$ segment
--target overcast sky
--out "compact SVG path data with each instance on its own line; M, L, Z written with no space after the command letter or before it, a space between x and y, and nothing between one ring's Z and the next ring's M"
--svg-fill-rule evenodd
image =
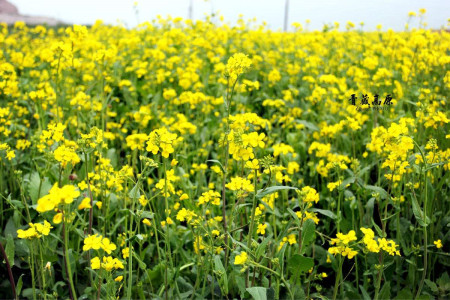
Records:
M408 18L408 11L417 11L421 8L427 9L426 20L428 27L437 29L447 24L447 20L450 16L450 0L376 0L372 1L364 0L290 0L289 24L296 21L304 24L307 19L311 21L309 29L321 29L324 24L336 21L341 22L341 28L344 28L347 21L351 21L357 24L364 20L366 30L375 30L376 24L382 24L384 29L402 30ZM84 24L93 24L98 18L109 24L117 24L118 20L129 27L135 26L138 22L151 21L157 15L167 16L165 15L188 17L188 9L190 0L138 0L139 17L135 15L133 7L134 0L8 0L16 5L22 14L53 17L69 23ZM193 0L193 19L203 19L205 14L215 11L224 16L226 21L235 22L239 14L243 14L246 19L256 17L258 21L267 21L271 29L279 29L283 27L284 11L284 0ZM413 27L417 26L417 22L412 22Z

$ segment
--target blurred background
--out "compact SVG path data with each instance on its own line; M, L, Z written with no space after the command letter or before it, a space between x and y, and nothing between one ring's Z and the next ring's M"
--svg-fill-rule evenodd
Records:
M223 16L229 23L234 24L240 14L244 15L244 19L256 18L259 24L265 20L271 30L285 29L287 20L287 30L292 29L290 25L294 22L298 22L304 26L309 21L308 30L322 29L325 24L331 24L336 21L340 23L340 29L345 30L346 21L351 21L360 29L360 21L364 22L363 30L375 30L377 25L381 24L383 30L392 29L398 31L403 30L408 18L408 13L412 11L418 13L420 8L426 9L425 20L428 28L439 29L447 24L447 20L450 16L450 0L379 0L375 1L345 0L336 1L332 0L179 0L143 0L139 1L129 0L41 0L37 1L27 0L0 0L0 21L7 21L3 7L9 3L16 7L20 15L47 17L47 23L56 22L83 24L93 24L98 18L109 24L121 23L127 27L134 27L140 22L155 20L157 15L199 19L204 19L206 14L216 13ZM418 27L419 20L414 18L410 21L411 27Z

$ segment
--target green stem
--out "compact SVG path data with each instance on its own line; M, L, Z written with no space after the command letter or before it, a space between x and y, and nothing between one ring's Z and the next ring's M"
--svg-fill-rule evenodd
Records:
M384 259L384 254L383 252L379 255L381 255L380 264L380 268L378 273L376 285L375 290L375 295L374 299L377 300L378 300L380 288L381 286L381 280L383 272L384 265L383 267Z
M47 299L46 289L46 285L45 276L43 260L42 251L41 243L39 243L39 247L40 261L41 277L42 277L43 285L41 293L45 294L44 295L44 299Z
M254 173L254 187L253 200L251 216L250 228L249 229L247 244L247 248L250 249L253 236L254 225L255 217L256 205L257 181L257 170L255 170ZM248 288L248 277L249 273L247 270L246 285Z
M64 245L65 253L64 258L66 263L67 273L68 278L70 285L70 289L73 300L77 300L76 292L74 286L72 278L71 265L70 265L68 249L68 229L67 227L65 213L63 216L63 221L64 241Z
M424 177L425 193L425 197L423 207L423 217L422 215L424 226L423 225L424 237L424 250L423 271L422 276L415 298L417 298L420 296L422 288L423 288L424 281L426 277L428 264L428 250L427 243L428 245L427 226L427 206L428 194L427 185L428 187L427 180L427 170L426 170L428 165L426 157L423 152L422 150L417 143L413 140L414 143L419 150L424 161L425 173L422 166L421 171L423 179Z
M333 300L335 300L337 298L337 294L339 286L340 278L341 280L342 270L343 260L341 256L339 256L339 264L338 273L336 277L334 288L333 295Z
M33 242L32 240L30 243L30 256L31 270L32 284L33 300L36 300L36 296L35 281L35 277L34 258L33 247L34 249Z

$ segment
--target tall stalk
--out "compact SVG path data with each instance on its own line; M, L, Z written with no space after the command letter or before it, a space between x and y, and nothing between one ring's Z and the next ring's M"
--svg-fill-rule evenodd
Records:
M255 170L254 173L254 189L253 198L252 202L253 202L252 206L251 217L250 228L248 234L247 244L247 248L250 249L253 235L254 227L255 215L256 207L257 181L257 170ZM246 283L247 288L248 286L248 281L249 271L247 270Z
M67 223L65 214L63 214L63 225L64 245L64 258L66 266L66 275L67 275L70 286L69 290L71 298L71 299L76 300L77 300L76 292L74 286L72 278L71 266L70 263L68 251L68 231L66 221Z
M235 86L238 80L237 77L232 87L230 92L230 81L228 77L227 89L225 103L227 112L226 123L226 128L224 137L224 141L226 144L225 148L224 159L223 172L224 172L222 180L222 213L224 232L224 242L226 246L225 249L225 269L227 268L228 264L229 249L228 244L228 229L226 215L226 190L225 188L226 184L226 180L228 172L229 148L229 144L228 137L230 128L229 124L229 120L231 107L231 98L234 91Z
M422 276L415 298L419 298L426 277L428 264L428 249L427 244L428 246L427 225L427 202L428 198L427 179L426 170L428 165L426 157L421 149L417 143L413 140L414 144L416 145L419 150L424 161L425 173L423 170L423 166L421 169L422 177L424 181L425 196L423 206L423 213L422 217L423 221L424 243L424 252L423 271Z

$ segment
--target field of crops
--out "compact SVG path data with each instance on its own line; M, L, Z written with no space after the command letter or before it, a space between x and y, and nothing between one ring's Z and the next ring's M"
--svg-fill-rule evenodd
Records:
M206 21L194 22L160 18L132 29L98 23L91 27L73 26L60 28L28 27L20 22L11 27L0 25L0 298L41 299L239 299L419 299L448 298L450 294L449 214L449 150L450 32L412 29L401 32L386 31L362 32L349 23L340 31L337 23L320 31L306 31L297 23L293 32L277 32L241 20L234 26Z

